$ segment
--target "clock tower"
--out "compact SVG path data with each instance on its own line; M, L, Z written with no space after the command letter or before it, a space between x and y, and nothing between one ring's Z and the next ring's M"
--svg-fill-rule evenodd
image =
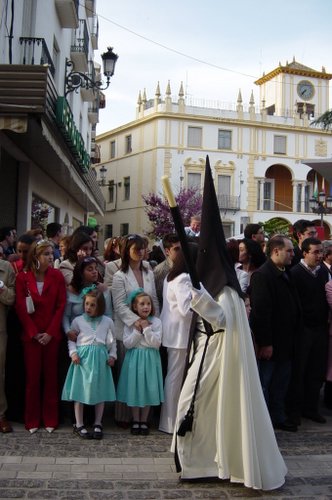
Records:
M329 80L332 79L332 74L326 73L325 68L320 71L315 70L299 63L295 59L290 63L287 62L283 67L280 62L278 67L267 74L264 73L262 77L255 82L260 88L260 102L262 107L266 109L267 114L278 116L293 116L294 112L316 118L329 109Z

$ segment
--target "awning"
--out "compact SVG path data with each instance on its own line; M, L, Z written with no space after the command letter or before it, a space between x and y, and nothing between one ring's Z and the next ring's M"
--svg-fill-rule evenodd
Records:
M4 116L0 116L0 130L10 130L17 133L27 133L28 121L27 117L18 117Z
M332 182L332 158L327 158L329 159L324 159L316 160L314 159L302 160L301 163L306 165L310 167L318 173L327 180L330 184L331 186Z

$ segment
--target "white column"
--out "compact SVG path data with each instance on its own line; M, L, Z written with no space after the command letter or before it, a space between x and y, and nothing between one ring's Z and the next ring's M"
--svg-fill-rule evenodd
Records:
M293 191L293 212L296 213L297 211L298 189L298 185L302 186L300 185L302 184L295 180L292 181ZM302 199L302 189L301 191L301 201ZM302 205L300 208L300 211L302 211Z

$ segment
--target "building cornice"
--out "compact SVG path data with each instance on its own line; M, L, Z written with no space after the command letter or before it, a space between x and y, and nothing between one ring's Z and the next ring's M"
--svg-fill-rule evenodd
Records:
M139 127L149 122L152 122L158 120L171 120L191 122L210 123L220 124L222 126L247 127L258 128L267 130L270 129L290 131L309 134L308 133L321 135L325 135L331 132L309 126L298 125L283 123L283 124L257 120L258 121L233 118L219 118L199 115L178 113L161 112L157 112L145 117L143 117L112 130L104 133L96 137L96 142L100 142L106 139L117 135L122 132L128 133L132 129Z
M285 66L279 66L267 74L264 75L253 83L257 85L261 85L269 81L275 77L280 74L288 74L321 79L328 80L332 79L332 74L324 72L317 71L309 68L293 67Z

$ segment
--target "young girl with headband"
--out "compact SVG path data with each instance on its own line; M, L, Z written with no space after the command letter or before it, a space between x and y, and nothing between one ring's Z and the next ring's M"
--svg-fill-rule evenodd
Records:
M161 342L162 328L160 319L155 317L152 298L141 287L129 294L127 301L133 311L140 317L133 325L124 327L123 343L127 350L125 356L121 371L117 389L118 401L126 403L131 409L133 419L131 429L132 434L149 435L149 428L147 423L150 406L158 406L164 399L161 363L159 349Z
M70 329L77 332L77 342L68 341L69 354L72 360L67 375L62 394L62 400L74 401L74 409L76 422L74 426L74 433L84 439L102 439L103 435L102 422L105 401L116 401L115 391L111 368L114 364L116 359L116 343L113 339L113 332L114 328L112 319L104 315L105 309L105 301L103 293L95 289L88 290L84 297L84 314L75 318ZM95 405L95 417L92 435L88 432L84 425L83 418L83 404Z

